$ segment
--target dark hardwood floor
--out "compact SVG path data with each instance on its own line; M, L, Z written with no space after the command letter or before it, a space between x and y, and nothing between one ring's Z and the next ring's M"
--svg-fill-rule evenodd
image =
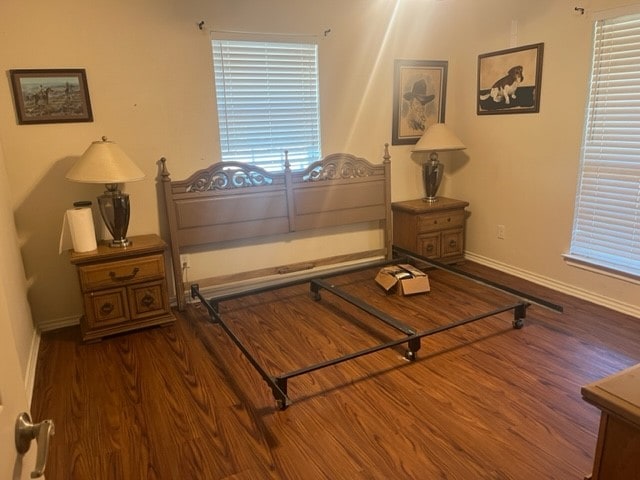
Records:
M462 268L564 306L562 314L534 305L529 308L523 329L512 329L512 314L502 314L423 339L416 362L405 361L402 349L393 348L289 380L290 408L278 411L269 388L218 325L210 324L204 307L192 303L173 326L149 329L82 345L77 327L42 335L32 410L34 419L53 418L56 429L46 473L47 480L90 479L512 479L580 479L591 470L600 413L581 399L580 387L640 361L640 320L523 281L466 261ZM320 302L311 301L305 285L222 303L221 314L270 372L278 374L401 336L324 291ZM369 271L334 279L336 283L421 330L477 314L510 301L512 297L450 274L430 272L432 293L404 299L394 295L387 297L373 281L373 272Z

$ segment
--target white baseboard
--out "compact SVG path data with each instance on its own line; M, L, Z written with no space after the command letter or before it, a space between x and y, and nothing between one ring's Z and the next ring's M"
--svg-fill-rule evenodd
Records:
M466 251L465 256L466 259L495 269L552 289L614 310L629 315L640 318L640 309L638 306L618 301L591 291L583 289L525 270L479 255Z
M80 316L72 316L70 317L66 317L46 320L38 323L38 330L41 332L45 332L54 330L79 324L80 320Z
M40 333L34 329L34 331L31 343L25 378L25 390L27 397L27 401L30 409L33 394L38 356L40 340Z

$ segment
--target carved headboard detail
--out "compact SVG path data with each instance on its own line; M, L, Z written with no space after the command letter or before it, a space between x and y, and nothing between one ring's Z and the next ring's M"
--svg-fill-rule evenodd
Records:
M378 221L385 234L385 244L382 250L362 252L362 258L381 254L391 259L390 157L386 144L383 163L376 165L350 154L339 153L330 155L301 171L292 172L287 161L284 172L273 173L256 166L239 162L218 162L193 174L185 180L171 181L165 157L161 159L161 178L170 233L170 244L178 307L184 309L185 299L180 254L184 248L251 238L263 238L266 242L270 236L343 225ZM279 270L284 272L291 269L286 267Z
M259 167L249 164L238 162L219 162L206 169L199 172L186 181L188 184L185 188L185 192L202 192L210 190L227 190L238 188L273 185L274 181L274 175ZM166 159L161 159L163 167L163 176L166 171Z

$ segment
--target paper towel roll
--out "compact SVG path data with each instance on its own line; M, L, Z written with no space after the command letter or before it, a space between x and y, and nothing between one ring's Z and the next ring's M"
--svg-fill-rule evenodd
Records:
M74 208L66 211L65 219L68 223L73 247L73 250L77 252L87 252L97 249L97 245L94 225L91 208Z

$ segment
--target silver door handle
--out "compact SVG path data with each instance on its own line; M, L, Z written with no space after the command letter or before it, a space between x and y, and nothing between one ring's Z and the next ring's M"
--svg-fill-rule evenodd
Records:
M52 420L45 420L36 424L32 423L31 419L28 413L24 412L18 415L15 426L15 442L16 448L19 454L24 454L29 450L32 440L36 439L37 445L36 468L31 474L31 478L40 478L44 473L48 453L50 437L55 433L54 424Z

